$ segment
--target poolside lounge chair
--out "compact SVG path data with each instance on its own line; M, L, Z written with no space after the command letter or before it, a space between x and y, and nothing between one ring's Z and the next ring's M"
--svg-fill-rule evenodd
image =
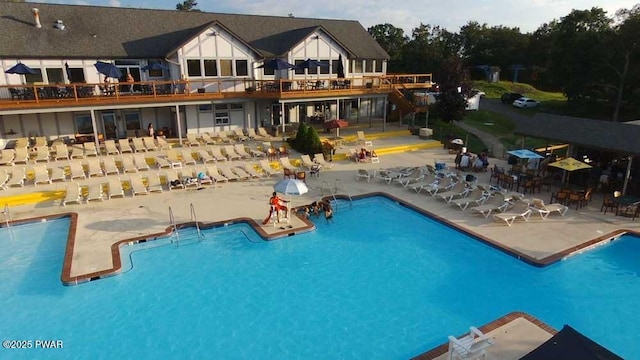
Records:
M62 203L63 207L70 203L76 203L81 204L82 202L82 192L80 187L78 183L77 182L73 182L69 184L68 183L66 190L65 198Z
M531 201L531 206L532 210L537 211L540 215L542 219L546 219L549 214L553 212L556 212L563 216L565 215L569 208L568 206L558 203L554 203L545 205L544 201L534 197Z
M370 181L371 177L371 175L367 170L363 169L358 169L357 172L356 176L356 180L365 179L367 183Z
M487 218L494 212L503 211L510 204L505 201L504 195L497 193L487 199L483 204L476 207L471 208L472 212L480 214L486 218Z
M180 176L175 170L171 169L166 171L165 175L167 183L169 190L178 189L184 189L185 187Z
M323 168L327 169L331 169L331 163L327 162L327 160L325 160L324 155L323 153L318 153L314 155L313 156L313 161L317 164L322 165Z
M109 187L108 198L110 199L114 197L125 197L124 188L123 190L121 179L118 177L112 177L108 178L108 189Z
M405 188L411 189L418 193L424 188L437 185L438 179L435 174L428 174L421 180L412 184L408 184Z
M182 167L182 159L181 161L178 155L178 151L174 149L170 149L166 151L166 158L172 168L176 168L176 164L178 164Z
M208 185L215 184L215 180L211 178L211 177L207 175L207 169L203 167L195 169L194 173L196 178L197 178L201 185Z
M181 171L182 178L182 182L185 188L191 187L198 188L199 186L199 182L197 178L197 173L196 173L191 169L185 169Z
M246 136L241 128L237 128L233 130L233 138L237 141L244 141L249 140L249 137Z
M121 155L123 153L134 153L134 151L129 142L129 139L122 139L118 140L118 143Z
M437 193L435 196L444 200L448 203L457 197L463 197L467 194L469 190L467 187L466 183L462 182L458 182L450 190L443 192Z
M159 174L155 173L149 173L147 177L148 190L150 193L155 192L163 192L163 188L162 183L161 183Z
M420 169L416 168L411 173L407 175L394 178L392 182L396 182L406 188L407 187L416 183L417 183L421 182L423 178L424 180L424 175Z
M54 146L56 154L54 159L57 161L58 160L69 160L69 153L68 148L66 144L58 144Z
M19 163L27 164L28 163L30 158L29 155L28 149L25 147L21 148L16 148L15 151L15 157L13 161L14 164Z
M34 147L38 148L41 147L47 147L47 138L43 136L44 137L36 137Z
M448 190L454 186L454 182L452 178L450 177L444 177L437 182L439 183L429 186L425 187L420 191L425 190L431 195L434 196L439 192L443 192Z
M298 168L292 165L291 162L287 156L284 156L279 159L280 160L280 164L282 165L284 169L286 169L290 171L294 171L294 172L298 171Z
M231 167L231 171L234 173L238 176L240 180L247 180L251 178L252 176L248 173L245 171L243 167L235 166L233 167Z
M167 149L171 149L171 145L167 142L163 136L159 136L154 140L157 142L158 146L161 150Z
M122 155L121 158L122 168L124 173L137 173L138 170L134 163L132 156L126 156Z
M261 136L262 135L257 134L254 128L248 128L247 131L247 136L252 140L257 141L261 141L265 140L265 137Z
M212 163L216 163L216 159L209 154L209 152L208 152L203 149L199 149L197 152L199 158L202 162L204 164L211 162Z
M49 175L49 173L45 165L41 165L43 166L37 166L33 167L34 175L34 185L41 184L51 184L51 179Z
M158 168L158 169L165 168L171 168L171 164L166 158L158 156L155 157L155 162Z
M150 169L145 157L143 154L134 154L133 157L134 164L137 170L140 171L149 171Z
M15 157L15 153L13 149L3 149L1 152L0 165L13 165L13 161Z
M249 159L252 157L245 149L244 145L240 144L235 144L233 147L236 153L243 159Z
M260 160L259 165L260 163L260 168L264 171L267 176L270 177L274 175L278 175L279 172L277 171L272 167L271 166L267 160Z
M52 167L54 168L49 168L48 171L50 173L49 177L52 182L55 181L67 181L67 177L65 171L65 169L58 167Z
M96 146L94 142L86 142L82 145L84 146L84 150L85 156L98 156L98 152Z
M132 140L134 152L147 152L147 150L146 146L145 146L142 138L132 138Z
M243 166L244 169L251 177L258 178L265 176L266 174L261 173L257 171L253 164L248 163L244 163Z
M147 150L148 151L155 151L158 149L156 145L153 137L143 137L142 139L145 147Z
M237 153L232 145L225 145L224 148L225 153L227 158L229 161L237 159L240 160L242 157L238 154Z
M226 161L227 159L222 153L219 146L213 146L208 148L208 152L219 162L220 161Z
M225 130L216 133L216 138L225 143L232 143L233 141L233 139L229 137L228 136Z
M69 163L70 173L70 178L71 180L78 179L86 179L86 175L84 171L84 169L82 165L79 161L73 161Z
M470 205L481 205L486 198L486 196L483 190L479 188L476 188L468 194L468 196L458 199L451 200L449 203L458 206L463 212Z
M249 153L255 158L262 157L266 157L267 155L268 154L264 151L257 149L249 148Z
M494 341L484 334L481 331L474 327L470 327L470 331L462 337L457 338L453 336L448 336L449 341L447 357L446 358L451 360L456 359L486 359L486 349L494 343Z
M302 156L301 154L301 159L302 163L306 168L311 169L312 167L318 165L312 161L309 155L307 155L303 154Z
M213 145L217 144L217 141L207 133L202 133L201 136L202 141L207 145Z
M10 176L6 169L0 169L0 189L4 190L8 189L6 185L10 177Z
M6 186L11 187L23 187L26 180L26 173L24 168L20 169L14 169L11 175L11 178L6 182Z
M186 138L187 136L187 143L188 147L192 147L199 146L202 144L198 141L198 134L191 133L187 133Z
M117 174L121 173L117 166L114 159L111 157L104 157L103 160L103 167L105 175Z
M259 133L257 134L268 140L274 139L274 137L273 137L268 133L264 127L259 127L257 132Z
M88 170L88 175L89 177L96 176L104 176L104 173L101 167L100 162L98 158L92 158L87 160Z
M240 177L230 170L228 167L224 166L225 167L219 167L218 169L220 173L230 181L233 180L238 180L241 178Z
M364 146L367 147L371 147L372 145L372 141L366 139L364 132L365 131L357 131L357 135L359 143Z
M182 158L182 162L186 165L193 164L191 165L196 165L196 160L193 156L191 150L187 149L182 149L180 153Z
M228 182L229 179L223 176L222 175L218 169L216 165L210 165L205 167L206 169L207 174L215 183L220 182Z
M85 158L84 150L84 146L81 144L75 144L71 146L71 153L70 158L73 159L80 159Z
M394 178L389 171L385 170L375 170L374 173L373 178L376 179L386 182L388 186L391 182L392 182Z
M88 186L88 194L86 200L87 203L91 201L103 201L104 199L103 185L104 184L101 183L97 184L92 184Z
M120 153L119 149L118 149L114 140L105 140L105 142L104 142L106 154L109 155L115 154L119 155Z
M522 219L527 222L532 212L528 203L523 201L517 201L513 208L506 211L500 214L494 214L494 220L500 220L505 222L509 227L513 224L516 219Z
M141 177L140 176L132 175L130 178L131 192L133 196L142 195L148 195L148 190L146 186L145 186Z

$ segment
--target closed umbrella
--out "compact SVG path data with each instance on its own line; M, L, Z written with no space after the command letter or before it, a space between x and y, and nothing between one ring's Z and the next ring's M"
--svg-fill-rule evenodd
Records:
M65 72L66 72L69 83L73 83L72 74L69 66L67 62L65 62Z
M337 70L337 77L342 79L345 78L345 74L344 67L341 54L340 54L338 59Z
M324 123L325 128L328 129L336 129L336 137L339 137L339 129L341 128L348 127L349 123L348 122L344 120L336 119L337 120L332 120Z
M302 195L308 192L308 188L304 182L300 180L294 179L284 179L274 184L274 191L282 194L289 195L289 204L288 211L291 212L291 195ZM287 219L290 218L288 213Z
M19 74L23 75L30 74L37 74L37 71L21 63L17 63L17 64L5 71L5 73L12 74Z
M98 71L98 72L102 74L106 77L116 78L120 78L122 77L122 73L120 69L116 66L114 64L100 61L99 61L94 64L94 65Z

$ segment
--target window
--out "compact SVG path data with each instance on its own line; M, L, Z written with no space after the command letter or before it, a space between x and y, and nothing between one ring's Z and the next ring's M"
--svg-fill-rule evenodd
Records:
M383 71L383 60L381 59L377 59L375 65L375 72L380 73L384 72Z
M64 83L63 73L62 68L47 68L46 70L48 82L50 84Z
M215 125L224 125L229 124L229 116L227 112L216 112L215 115Z
M373 60L369 59L370 60L365 60L365 72L370 73L374 72L373 71Z
M228 105L226 104L215 104L215 110L226 110L224 111L228 110Z
M159 69L151 69L151 66L155 64L161 64L161 61L157 60L148 60L148 64L147 66L149 67L148 74L149 77L163 77L163 70Z
M124 115L125 125L127 130L139 130L141 129L140 122L140 118L139 113L125 113Z
M318 67L310 67L307 69L307 73L310 74L318 74Z
M324 66L320 66L320 73L323 74L329 74L330 69L329 68L328 64L330 64L330 61L327 59L326 59L318 61L324 64L326 65Z
M332 60L331 63L331 74L338 74L338 69L340 61L341 60Z
M26 83L42 83L43 81L43 79L41 69L34 69L36 68L32 69L37 73L35 74L25 74L25 79Z
M187 60L187 66L188 74L191 78L192 77L202 76L201 66L200 64L200 60Z
M294 64L296 67L294 70L294 73L297 75L304 75L305 73L304 68L297 68L305 61L303 60L296 60L295 59Z
M233 110L242 110L243 108L243 103L231 103L230 105L230 109Z
M216 76L218 75L217 68L216 60L204 60L205 77L206 76Z
M237 60L235 61L236 69L236 76L248 76L248 61L246 60Z
M198 111L201 112L210 112L214 109L213 108L211 104L203 104L198 106Z
M93 133L93 128L90 114L77 114L79 115L75 115L76 133L81 134L89 134Z
M354 60L353 65L354 63L353 72L356 73L362 73L363 71L363 61L361 60Z
M232 61L233 60L222 60L221 58L220 63L220 76L224 76L229 77L233 76Z
M275 74L274 69L268 68L263 68L263 74L266 75L273 75Z
M69 68L68 71L67 76L69 77L68 79L70 83L84 83L85 81L84 71L83 68Z

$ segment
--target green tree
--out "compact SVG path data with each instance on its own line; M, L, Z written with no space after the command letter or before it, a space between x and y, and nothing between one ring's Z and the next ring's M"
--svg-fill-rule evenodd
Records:
M310 127L304 123L300 123L296 135L291 144L292 147L298 151L304 153L306 149L307 133L309 131Z
M452 56L457 56L460 52L460 45L459 36L437 26L433 27L422 24L418 27L413 29L412 34L412 38L404 48L401 67L403 71L413 73L434 73L434 81L440 82L438 69L442 67L447 59Z
M306 134L306 139L305 143L306 149L305 153L311 155L323 152L323 147L316 129L312 127L308 127Z
M197 1L193 0L184 0L183 2L176 5L176 9L180 11L188 11L199 12L202 11L196 8L198 4Z
M446 61L440 72L440 93L437 97L437 101L434 107L434 111L435 115L441 118L443 122L450 123L455 120L462 121L466 114L466 109L467 103L466 99L471 93L471 86L465 74L462 59L458 56L450 56Z
M368 28L368 31L371 35L390 56L392 62L397 62L402 55L403 49L409 39L404 33L404 30L387 23L385 24L379 24Z
M615 28L612 41L613 51L614 56L609 63L617 81L610 85L615 92L614 109L612 117L612 121L618 121L625 93L631 92L638 87L639 73L633 64L637 65L638 61L637 57L640 47L640 41L638 37L640 33L640 3L630 10L624 9L619 10L616 15L621 21ZM630 101L630 103L635 103L635 101Z

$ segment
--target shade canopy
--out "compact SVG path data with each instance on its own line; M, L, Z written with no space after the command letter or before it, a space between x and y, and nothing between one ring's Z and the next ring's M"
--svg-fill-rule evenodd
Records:
M592 360L622 360L622 358L580 333L568 325L565 325L562 330L538 347L519 360L562 360L569 359Z
M526 149L521 149L517 150L513 150L507 151L507 153L515 156L521 159L543 159L544 157L530 150Z
M299 69L304 69L320 67L329 67L329 65L327 62L323 62L314 60L308 58L303 62L297 65L296 68Z
M324 123L324 127L327 129L337 129L347 127L349 126L349 123L347 121L339 119L335 119L337 120L332 120Z
M273 58L275 59L268 60L263 63L264 64L257 67L258 68L263 68L267 69L280 70L291 69L296 68L296 66L287 62L287 61L277 58Z
M37 74L37 71L21 63L17 63L17 64L5 71L5 73L12 74L19 74L23 75L30 74Z
M274 184L274 191L282 194L289 195L302 195L308 192L308 188L304 182L300 180L294 179L284 179Z
M558 161L548 164L548 166L553 166L570 172L572 171L590 168L592 168L592 166L577 160L571 157Z
M160 63L152 63L141 68L142 71L155 70L168 70L168 67Z
M99 61L94 64L94 65L98 71L100 73L106 76L107 77L116 78L120 78L122 77L122 73L120 69L118 67L111 63L101 62L103 61Z

